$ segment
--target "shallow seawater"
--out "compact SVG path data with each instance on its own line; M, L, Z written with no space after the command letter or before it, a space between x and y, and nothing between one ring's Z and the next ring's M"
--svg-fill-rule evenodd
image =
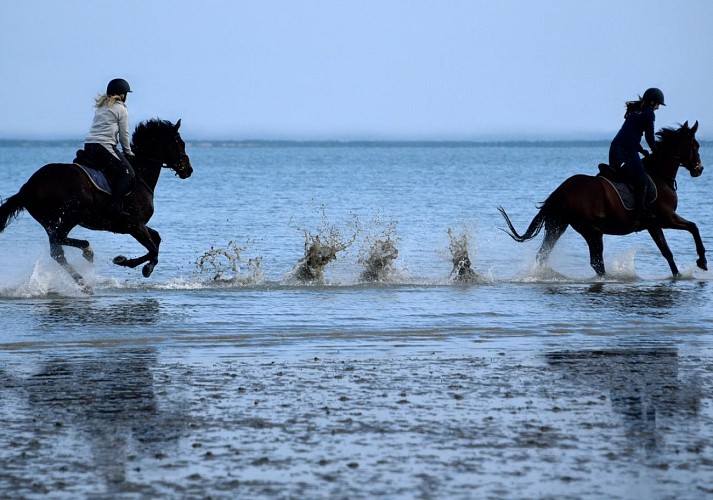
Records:
M121 498L188 497L354 497L627 498L698 498L713 494L713 312L710 274L695 267L695 250L690 234L666 233L684 278L671 280L666 263L646 234L605 238L606 279L595 279L584 242L571 229L560 241L546 269L533 265L540 239L519 245L502 232L497 206L504 206L519 229L529 224L537 204L569 174L592 171L606 156L607 144L417 145L346 145L210 147L188 144L195 175L186 181L164 174L157 188L153 227L162 234L161 260L151 278L110 264L114 255L138 255L144 251L128 237L77 229L73 235L91 240L97 257L92 266L73 248L66 253L95 290L83 295L48 256L46 235L27 214L0 233L0 465L0 491L4 496ZM8 197L43 163L72 158L72 146L0 146L0 196ZM682 170L678 179L681 215L697 222L706 244L711 233L708 173L694 180ZM314 239L339 250L323 269L323 281L302 282L297 271ZM453 239L462 236L476 280L461 283L453 272ZM378 281L364 280L364 268L384 240L393 244ZM701 151L704 164L712 163L705 143Z

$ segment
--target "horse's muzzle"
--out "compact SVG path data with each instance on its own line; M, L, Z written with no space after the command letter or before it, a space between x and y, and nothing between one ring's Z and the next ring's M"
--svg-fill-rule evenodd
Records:
M191 176L193 172L193 169L190 163L189 157L185 155L181 157L181 162L174 169L177 176L181 179L185 179Z
M181 169L177 171L176 172L176 173L180 179L185 179L191 176L193 172L192 166L188 165Z
M691 169L690 168L690 173L692 177L696 177L700 176L703 172L704 168L703 164L699 162Z

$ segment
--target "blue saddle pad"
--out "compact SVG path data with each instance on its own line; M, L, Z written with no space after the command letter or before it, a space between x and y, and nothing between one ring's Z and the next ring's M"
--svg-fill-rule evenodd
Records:
M110 195L112 192L106 177L103 172L88 167L77 163L75 165L79 166L87 175L96 188Z
M604 176L600 176L612 185L618 194L626 210L633 210L635 206L635 200L632 188L627 183L613 180ZM657 189L651 178L647 176L646 200L647 204L653 203L657 198Z

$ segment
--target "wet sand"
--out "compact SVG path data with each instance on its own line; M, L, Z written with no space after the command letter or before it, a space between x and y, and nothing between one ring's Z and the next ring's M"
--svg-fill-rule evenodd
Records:
M400 351L364 356L337 353L305 357L246 357L165 355L152 348L120 349L44 354L4 353L0 367L0 492L3 497L26 498L290 498L702 498L713 495L713 354L709 348L683 352L676 348L656 347L624 350L554 350L542 353L514 353L497 350L467 354Z

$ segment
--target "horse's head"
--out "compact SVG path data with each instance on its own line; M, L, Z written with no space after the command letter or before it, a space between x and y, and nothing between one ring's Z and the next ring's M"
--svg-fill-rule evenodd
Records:
M178 131L181 124L181 119L179 119L173 127L174 133L174 137L173 144L167 144L167 161L164 162L168 168L172 169L181 179L186 179L192 175L193 169L190 163L190 160L185 151L185 144Z
M158 163L172 170L182 179L186 179L192 175L193 169L185 150L185 143L178 132L181 124L180 118L175 125L165 120L154 119L144 122L137 126L132 138L132 148L137 155Z
M695 137L696 132L698 128L698 121L690 128L687 120L680 128L669 133L671 137L670 144L667 144L667 150L671 156L677 160L681 166L687 169L692 177L697 177L701 175L704 169L699 152L699 144ZM666 131L662 131L660 135L663 141L666 137Z
M691 145L689 149L689 158L688 163L682 163L688 169L692 177L697 177L701 175L704 169L699 153L699 144L695 137L695 134L698 128L698 122L697 120L692 128L688 128L688 122L686 122L682 128L686 128L689 136L688 139Z

